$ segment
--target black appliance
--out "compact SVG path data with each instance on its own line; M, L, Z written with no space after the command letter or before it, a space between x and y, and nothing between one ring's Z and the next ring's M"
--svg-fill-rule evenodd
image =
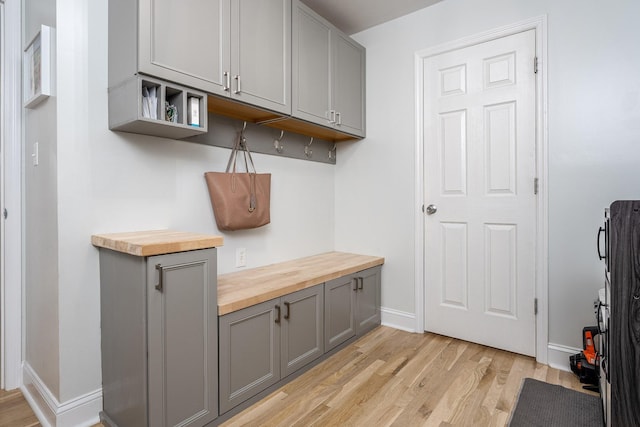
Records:
M598 251L600 258L605 261L605 284L604 295L600 295L597 311L599 334L600 385L606 426L640 426L640 200L634 201L615 201L605 212L605 223L598 233Z

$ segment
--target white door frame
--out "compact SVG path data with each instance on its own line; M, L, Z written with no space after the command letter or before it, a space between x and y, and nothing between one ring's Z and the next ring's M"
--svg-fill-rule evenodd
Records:
M548 245L548 145L546 60L547 56L547 16L543 15L537 17L443 44L416 52L415 57L416 95L415 198L415 228L416 232L415 249L415 330L421 332L425 330L424 324L425 272L424 252L425 234L423 206L424 202L424 160L423 143L424 139L423 98L423 60L428 57L471 46L532 29L535 30L536 44L536 55L538 59L538 70L536 88L536 173L539 180L536 219L536 267L535 296L538 301L538 310L536 318L536 361L547 364L548 354Z
M2 68L0 118L1 122L3 151L0 156L2 175L0 183L3 187L0 214L2 233L1 252L3 269L0 273L0 285L1 297L0 318L1 335L0 350L1 370L0 387L9 390L22 386L23 325L22 320L23 307L22 258L22 199L21 195L22 177L22 101L21 97L22 79L21 4L20 0L0 0L3 9L2 36ZM2 218L4 208L8 211L7 219Z

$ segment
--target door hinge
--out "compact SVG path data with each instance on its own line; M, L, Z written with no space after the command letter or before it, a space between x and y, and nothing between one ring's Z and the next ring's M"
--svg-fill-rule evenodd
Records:
M539 190L539 180L536 176L536 178L534 178L534 195L537 195Z
M534 315L537 315L538 313L538 299L536 298L534 298Z
M535 57L534 58L534 73L537 74L538 72L538 60L537 56Z

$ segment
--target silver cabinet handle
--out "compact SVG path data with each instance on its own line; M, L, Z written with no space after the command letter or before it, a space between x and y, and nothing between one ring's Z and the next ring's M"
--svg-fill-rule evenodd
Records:
M336 120L336 111L334 110L329 110L327 114L327 119L329 123L330 124L335 124Z
M224 83L223 84L222 90L226 92L228 92L230 89L230 73L226 71L224 71L223 76Z
M159 277L158 282L155 287L156 291L163 292L163 282L164 270L161 264L157 264L156 263L155 268L159 273Z
M437 206L433 204L431 204L426 207L426 212L428 215L432 215L436 213L437 211Z
M241 77L238 75L234 76L235 81L236 79L237 84L236 89L234 92L236 94L240 94L241 92Z
M335 114L337 122L336 123L337 126L341 126L342 125L341 120L341 114L340 112L336 112Z

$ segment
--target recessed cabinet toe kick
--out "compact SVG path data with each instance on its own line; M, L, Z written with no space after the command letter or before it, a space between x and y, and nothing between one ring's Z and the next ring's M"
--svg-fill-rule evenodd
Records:
M219 342L219 405L221 417L215 423L221 422L231 417L380 324L380 294L382 258L335 252L220 276L218 280Z

